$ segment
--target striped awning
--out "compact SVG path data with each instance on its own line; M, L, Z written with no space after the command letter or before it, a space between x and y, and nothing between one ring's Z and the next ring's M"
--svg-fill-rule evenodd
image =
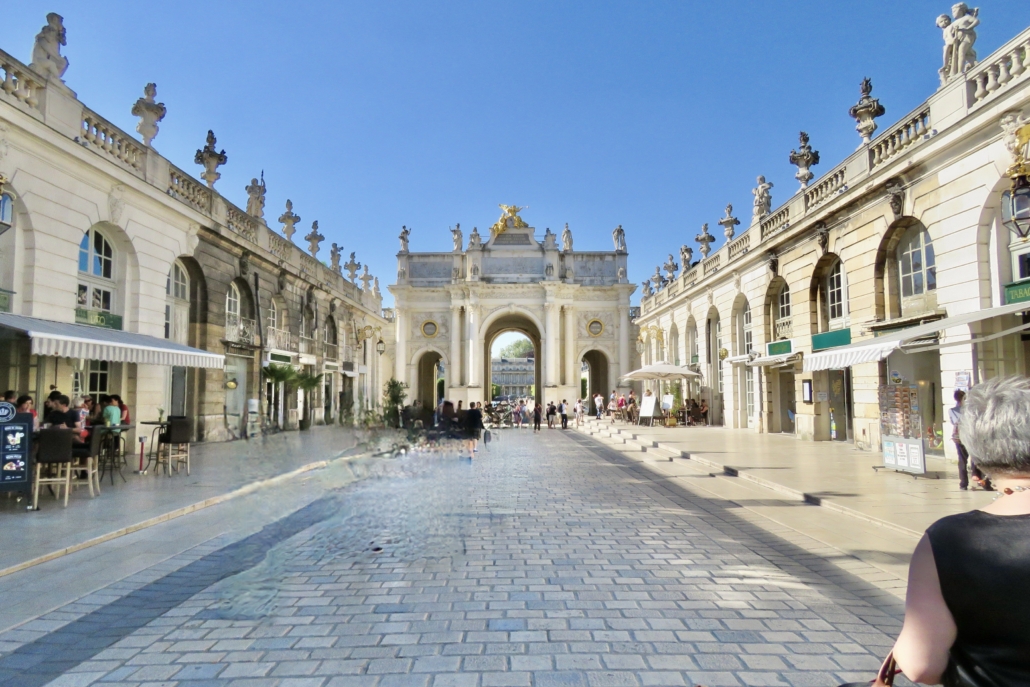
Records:
M1030 310L1030 301L970 312L891 332L863 341L806 355L803 362L803 368L805 372L833 369L843 369L856 364L881 361L897 350L905 351L905 346L915 346L922 350L928 350L919 343L936 337L945 330L964 326L995 317L1009 315ZM969 339L970 343L977 339Z
M770 356L764 356L756 358L746 363L748 367L784 366L789 364L793 364L796 360L802 357L801 352L794 352Z
M36 355L53 356L89 360L217 369L224 368L225 356L146 335L73 323L60 322L0 312L0 328L18 332L30 338L30 352Z

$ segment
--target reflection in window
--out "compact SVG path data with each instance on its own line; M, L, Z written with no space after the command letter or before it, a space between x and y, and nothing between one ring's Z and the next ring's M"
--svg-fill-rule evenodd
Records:
M901 283L901 294L903 298L921 295L936 289L936 273L934 249L928 233L925 229L914 228L909 230L903 238L898 249L899 271Z
M103 234L95 229L90 229L84 235L80 245L78 270L79 274L79 282L77 288L77 307L87 309L109 312L113 309L114 294L113 273L114 250Z

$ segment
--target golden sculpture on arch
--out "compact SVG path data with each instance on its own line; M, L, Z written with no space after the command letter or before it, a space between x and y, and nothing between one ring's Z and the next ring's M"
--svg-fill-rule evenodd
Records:
M528 206L523 206L498 204L502 211L502 215L496 223L490 227L491 234L495 236L500 234L509 228L528 228L528 224L517 214L521 211L528 208Z

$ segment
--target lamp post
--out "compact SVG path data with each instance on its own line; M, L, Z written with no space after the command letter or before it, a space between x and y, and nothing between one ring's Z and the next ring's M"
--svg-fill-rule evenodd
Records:
M1030 138L1030 124L1021 127L1015 132L1017 146L1015 154L1016 160L1007 172L1012 182L1011 188L1003 194L1001 212L1003 225L1016 234L1025 242L1030 236L1030 177L1030 170L1025 154Z
M379 355L383 355L386 349L386 343L381 339L379 339L376 345L376 349Z

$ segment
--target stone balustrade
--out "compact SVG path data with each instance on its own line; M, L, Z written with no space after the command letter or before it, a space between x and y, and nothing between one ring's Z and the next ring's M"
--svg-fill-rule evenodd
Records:
M293 246L291 242L269 230L267 237L268 241L268 248L271 253L281 260L289 260Z
M885 163L920 141L930 132L930 109L927 105L917 112L872 141L869 150L869 165L871 169Z
M681 280L685 287L689 286L693 284L697 281L698 275L698 269L699 268L695 267L685 272L681 275Z
M732 260L739 256L749 252L751 233L744 233L742 236L728 244L727 252L729 260Z
M210 190L181 170L173 166L169 166L169 180L166 192L171 197L184 203L205 214L210 212L212 195Z
M973 107L986 100L995 93L1006 88L1010 84L1021 78L1030 71L1030 28L1007 43L985 60L976 65L966 76L969 86L969 106Z
M92 149L100 152L128 166L141 177L144 173L147 153L145 148L133 138L106 120L89 110L84 108L82 118L82 127L81 140L89 144Z
M29 68L5 52L0 50L0 69L3 73L3 82L0 89L7 98L23 106L35 111L39 111L39 97L43 90L44 85Z
M765 240L769 237L774 235L786 229L790 226L790 205L788 204L760 221L760 226L761 240Z
M252 217L233 205L227 203L227 228L234 233L247 240L253 243L258 243L257 221Z
M714 273L720 268L721 258L721 254L717 253L704 260L702 264L704 277Z
M827 200L847 190L846 165L842 164L823 177L824 178L804 192L804 203L806 212L816 207Z

